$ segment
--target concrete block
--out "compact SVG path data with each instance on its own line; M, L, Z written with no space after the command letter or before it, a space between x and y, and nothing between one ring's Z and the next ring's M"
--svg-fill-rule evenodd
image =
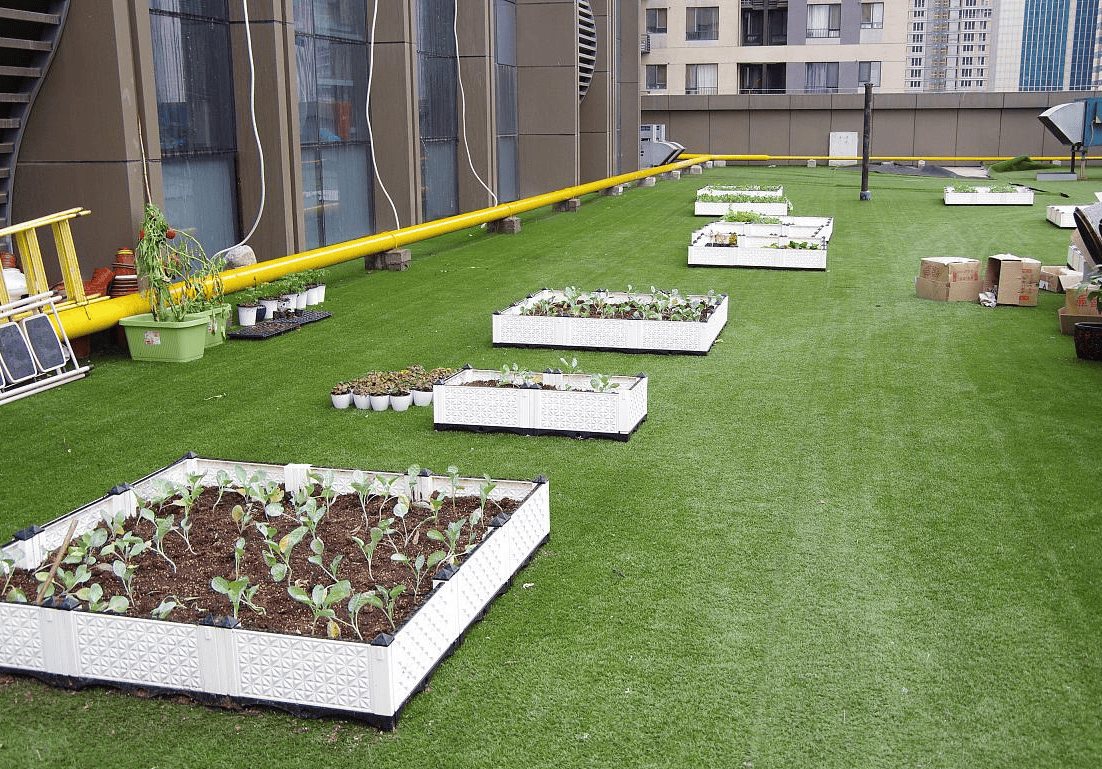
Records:
M577 212L580 208L580 199L576 198L573 198L553 204L553 211L558 212Z
M725 167L726 165L726 161L721 159L717 160L715 160L714 163L715 167Z
M395 249L381 253L367 255L364 257L365 263L365 270L380 270L385 269L395 271L402 271L407 270L411 260L410 251L407 249Z
M663 178L669 180L679 180L681 177L681 170L673 170L663 174Z
M702 174L703 170L702 165L694 165L689 167L689 175L698 175Z
M510 216L499 220L490 221L487 225L487 230L492 233L503 234L518 234L521 230L521 222L519 218L514 216Z
M622 195L624 190L623 185L616 185L611 187L603 189L599 193L603 196L617 196Z
M656 180L654 176L649 176L643 178L639 180L638 185L641 187L651 187L655 186Z

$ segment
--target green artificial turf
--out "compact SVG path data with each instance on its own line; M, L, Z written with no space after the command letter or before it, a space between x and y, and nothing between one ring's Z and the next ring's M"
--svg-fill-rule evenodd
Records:
M1063 297L1043 292L1035 309L939 303L915 298L913 279L924 256L1014 254L1063 265L1070 233L1045 222L1046 204L1090 202L1100 181L1037 184L1028 172L998 176L1041 188L1032 207L944 207L943 180L874 174L869 202L859 202L860 176L855 169L722 168L606 198L587 197L578 213L532 212L514 237L469 230L417 245L409 271L364 273L360 262L332 269L324 307L333 317L267 342L228 342L191 365L145 364L101 354L87 379L0 408L0 535L46 521L191 452L232 459L399 471L412 462L440 471L452 463L469 476L551 479L552 539L406 708L393 734L345 720L302 721L277 712L227 713L175 700L144 700L100 688L73 694L18 677L0 686L0 767L224 767L383 766L392 767L1087 767L1102 764L1102 524L1097 482L1102 364L1079 361L1055 319ZM408 365L546 368L570 351L493 349L489 314L544 286L623 289L628 285L730 294L730 322L707 357L577 353L583 371L649 375L649 418L627 443L432 431L431 409L378 413L330 408L329 386L367 371ZM796 214L835 217L827 272L687 268L688 235L709 220L691 216L696 187L716 183L782 183Z

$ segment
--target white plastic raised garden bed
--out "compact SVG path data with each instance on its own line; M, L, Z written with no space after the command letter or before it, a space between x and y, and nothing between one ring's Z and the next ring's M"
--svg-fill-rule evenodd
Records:
M789 213L790 205L788 201L783 195L783 188L776 190L759 190L705 187L698 190L698 197L694 206L694 214L698 216L722 216L730 212L751 212L771 216L785 216ZM727 195L733 198L747 196L759 198L758 200L699 200L700 195L723 197Z
M0 603L0 669L32 675L63 686L102 684L156 691L185 693L203 701L267 704L299 714L338 714L392 729L405 702L424 686L436 666L455 649L462 636L550 534L548 483L540 478L534 482L499 480L491 496L519 500L518 509L491 522L492 531L446 579L435 580L431 596L392 634L381 634L369 643L267 633L209 624L193 624L16 603ZM309 465L264 465L197 458L191 455L129 486L116 487L108 495L42 527L23 530L1 550L19 566L33 568L62 543L74 517L77 536L92 529L106 516L135 511L135 495L152 496L158 478L181 483L189 473L205 473L205 483L213 483L216 472L242 466L250 473L263 468L268 478L295 490L305 484ZM417 479L419 494L449 488L450 478L426 475ZM339 493L350 493L354 470L332 470ZM465 479L464 486L477 489L481 479Z
M601 393L591 389L591 375L550 372L533 375L533 387L470 386L470 382L501 381L501 371L466 368L434 387L434 427L438 430L467 430L479 432L508 432L533 435L563 435L579 438L608 438L626 441L647 417L647 379L646 375L609 377L610 388ZM558 388L554 390L542 389L541 384Z
M566 348L591 350L705 355L726 325L728 317L728 298L725 293L715 297L692 295L684 297L691 301L717 301L715 309L705 322L632 319L614 319L579 317L562 317L522 314L522 310L546 299L560 299L565 295L561 290L544 289L505 309L494 313L492 317L493 346ZM612 303L638 298L650 300L651 294L630 294L623 292L605 292L608 301Z
M827 240L833 235L833 219L829 217L810 217L782 216L780 223L724 221L715 222L694 233L693 241L699 233L704 231L764 237L780 237L801 240L813 238Z
M1063 228L1075 228L1074 211L1079 206L1067 206L1049 205L1046 209L1046 219L1058 227Z
M992 192L991 187L983 186L976 186L975 191L957 192L948 186L944 188L944 204L949 205L1033 205L1034 192L1027 187L1015 186L1014 192Z
M693 240L688 249L688 266L773 268L781 269L825 270L827 266L827 240L819 238L795 239L775 236L771 237L743 235L733 236L736 240L735 244L729 244L732 234L715 229L722 223L717 223L694 233ZM790 244L800 244L796 247L786 247Z

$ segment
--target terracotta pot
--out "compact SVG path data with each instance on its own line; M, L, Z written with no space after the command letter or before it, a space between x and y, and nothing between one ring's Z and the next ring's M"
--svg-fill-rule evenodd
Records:
M18 268L18 260L15 255L7 252L0 253L0 268L9 269Z
M124 249L118 249L116 255L116 264L122 265L133 266L135 265L135 257L132 249L122 248Z

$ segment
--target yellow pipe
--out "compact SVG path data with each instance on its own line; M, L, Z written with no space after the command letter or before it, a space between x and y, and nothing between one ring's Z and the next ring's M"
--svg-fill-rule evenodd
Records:
M793 156L681 153L683 159L667 165L640 170L503 204L287 256L223 272L221 276L225 293L231 293L309 269L326 267L526 212L612 187L695 165L710 160L763 162L775 160L838 159L861 160L855 157ZM148 301L143 295L134 294L70 308L58 313L68 337L78 337L108 328L124 317L150 311ZM879 156L871 159L901 161L956 161L987 162L1008 159L1003 157L945 157ZM1063 158L1035 158L1041 160Z
M309 269L326 267L515 215L640 179L691 166L701 162L696 157L669 164L620 175L520 200L337 244L225 271L221 276L225 293L230 294L252 286L276 280L284 276ZM95 304L78 306L58 313L67 336L78 337L111 327L122 318L150 311L148 301L142 294L131 294Z

